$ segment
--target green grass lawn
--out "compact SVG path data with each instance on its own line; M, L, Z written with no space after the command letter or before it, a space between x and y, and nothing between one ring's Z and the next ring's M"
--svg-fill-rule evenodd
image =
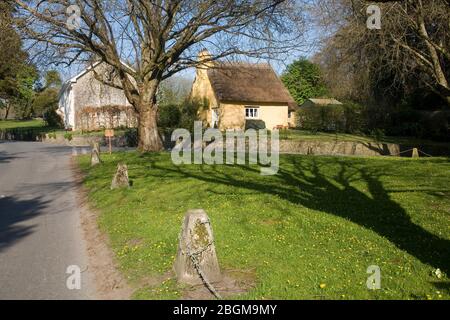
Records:
M45 121L38 119L34 119L32 120L0 120L0 130L8 130L27 131L40 132L44 134L47 133L54 133L63 136L66 132L66 130L59 128L55 128L47 127ZM78 131L71 131L72 136L97 137L104 137L104 130L99 131L86 132ZM116 136L123 136L127 130L123 129L118 129L114 131Z
M385 137L380 140L382 141L377 141L374 137L354 134L337 133L317 132L314 133L310 131L304 130L281 130L280 133L280 139L289 140L316 141L330 142L331 141L341 141L354 142L369 143L378 142L398 144L411 145L425 145L446 146L450 146L450 143L438 142L429 140L413 138L409 137Z
M44 125L46 125L44 121L39 119L34 119L32 120L0 120L0 130L3 129L25 128L41 128L46 126Z
M100 211L99 225L108 235L122 271L136 289L134 299L157 299L180 298L186 288L178 286L174 279L158 284L148 280L168 273L172 268L177 248L177 240L184 214L188 209L203 208L211 218L220 265L223 270L237 270L254 278L255 286L248 293L234 298L243 299L450 299L450 283L447 276L439 279L432 273L437 268L450 275L450 160L442 158L424 159L316 157L282 155L279 175L264 178L256 166L198 166L194 165L174 166L168 153L141 155L134 153L118 153L111 156L103 154L104 164L93 169L89 168L89 159L85 156L79 158L80 166L86 174L85 184L90 191L90 203ZM133 188L125 190L109 190L111 180L119 161L127 163ZM382 275L381 290L371 291L366 288L367 268L372 265L379 265Z

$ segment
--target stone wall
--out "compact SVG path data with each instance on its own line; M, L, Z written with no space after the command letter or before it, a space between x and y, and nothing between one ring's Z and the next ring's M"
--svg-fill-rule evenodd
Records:
M412 148L417 148L423 152L433 156L450 156L450 146L428 145L405 145L385 143L369 142L365 143L359 142L354 142L338 141L332 142L310 141L302 141L280 140L280 153L323 155L343 155L366 156L393 156L412 157Z

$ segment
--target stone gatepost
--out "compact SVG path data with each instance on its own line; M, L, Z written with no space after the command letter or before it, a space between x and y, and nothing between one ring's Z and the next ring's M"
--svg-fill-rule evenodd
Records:
M116 173L112 181L111 185L111 189L128 188L130 187L128 172L127 165L125 164L118 164L117 172Z
M188 211L184 219L180 236L177 255L174 267L178 282L194 285L198 285L207 282L211 283L220 282L222 278L216 253L212 229L209 218L204 210L201 209L197 210L192 210Z
M94 142L93 145L93 147L91 153L91 166L95 166L101 163L100 154L100 146L98 142Z

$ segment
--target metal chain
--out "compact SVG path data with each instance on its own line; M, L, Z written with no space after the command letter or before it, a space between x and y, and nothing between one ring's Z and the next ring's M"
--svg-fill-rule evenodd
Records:
M208 279L201 269L200 265L198 261L197 257L202 254L210 248L214 243L214 241L211 241L204 247L197 251L193 253L191 251L190 246L190 242L187 246L187 252L181 249L182 254L187 255L191 260L194 266L202 281L208 289L215 297L217 299L221 300L223 299ZM202 224L207 224L211 222L207 221Z
M408 149L410 150L406 150L398 153L392 154L389 155L391 156L397 156L402 154L407 153L414 150L415 149ZM424 152L419 149L417 149L419 153L420 153L428 157L433 157L433 156Z
M202 280L207 287L210 292L216 297L216 299L222 300L222 298L221 296L210 282L202 271L196 256L193 254L189 254L188 252L188 255L191 259L192 263L193 263L196 270Z

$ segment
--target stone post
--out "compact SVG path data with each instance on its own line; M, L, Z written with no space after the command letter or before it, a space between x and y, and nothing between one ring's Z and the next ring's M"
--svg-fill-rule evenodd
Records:
M118 166L117 171L112 181L111 185L111 189L126 188L124 187L129 188L130 186L127 165L125 164L118 164Z
M418 158L420 157L419 152L417 148L415 148L413 149L412 158Z
M91 167L95 166L101 163L100 154L100 146L98 142L94 142L93 145L93 147L91 153Z
M188 211L184 219L180 236L177 255L174 267L178 282L194 285L202 284L205 281L211 283L220 282L222 278L216 253L212 229L209 218L204 210L201 209L197 210L192 210ZM206 279L202 279L199 274L199 270Z

